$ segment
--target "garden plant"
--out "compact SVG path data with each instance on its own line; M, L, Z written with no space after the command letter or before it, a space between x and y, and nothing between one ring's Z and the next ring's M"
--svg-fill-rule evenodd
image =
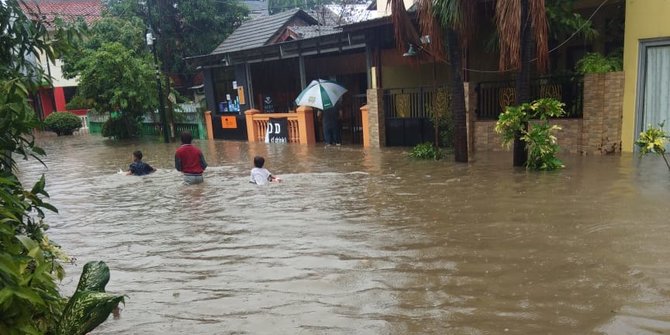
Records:
M662 157L668 168L670 171L670 164L665 156L666 148L665 150L666 144L670 136L664 129L664 121L656 127L649 125L648 129L640 133L639 139L635 142L640 149L640 153L641 157L650 153L658 155Z
M416 145L409 154L410 157L417 159L421 159L426 160L431 159L438 160L442 158L443 154L441 150L433 145L431 142L426 142Z
M549 118L555 117L559 117L565 114L563 108L564 104L557 100L549 98L542 98L529 103L525 103L518 106L508 106L504 113L500 114L499 119L496 124L495 131L502 136L503 146L509 147L516 135L520 135L521 140L525 143L526 148L528 151L528 159L526 163L527 168L533 170L554 170L564 167L563 163L559 160L556 156L560 148L554 133L562 128L549 124ZM524 125L529 123L531 120L535 120L529 130L525 129Z
M95 275L97 284L84 286L87 292L92 286L98 290L96 294L76 294L69 302L59 293L57 282L64 277L62 262L69 260L59 246L49 239L46 233L48 226L44 221L46 211L58 212L56 208L45 201L49 196L45 188L46 181L43 175L31 188L26 188L18 176L18 167L16 159L41 158L45 152L35 144L33 129L41 126L29 101L30 94L36 90L42 82L50 81L40 66L28 61L33 57L46 57L48 62L53 62L69 46L68 41L74 37L73 32L57 28L49 33L43 21L30 19L21 9L27 5L21 0L6 0L0 3L0 26L3 30L0 38L0 334L54 334L58 335L85 334L94 328L109 315L110 306L116 307L123 300L123 296L115 296L100 291L103 276ZM92 269L85 269L83 273L91 273Z
M54 132L59 136L64 135L72 135L74 131L81 128L81 118L74 114L70 112L56 112L49 115L44 121L45 126L50 130Z

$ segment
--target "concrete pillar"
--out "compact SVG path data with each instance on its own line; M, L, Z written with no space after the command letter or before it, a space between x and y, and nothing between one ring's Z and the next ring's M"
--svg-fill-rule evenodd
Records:
M248 138L248 142L253 143L253 142L257 142L258 135L256 132L256 128L253 121L253 115L261 113L260 112L260 111L256 109L250 109L246 111L245 112L246 123Z
M205 123L207 135L207 139L212 140L214 139L213 132L213 127L211 111L205 111L204 113L205 119Z
M299 137L301 144L315 144L316 142L314 124L314 113L312 108L308 106L300 106L295 110L298 115Z

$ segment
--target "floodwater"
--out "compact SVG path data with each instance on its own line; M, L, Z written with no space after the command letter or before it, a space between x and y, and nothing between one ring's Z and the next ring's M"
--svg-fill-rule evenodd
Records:
M531 173L511 167L511 153L478 154L471 164L409 160L404 149L367 150L357 147L335 147L198 141L209 163L204 184L186 187L173 167L174 143L109 141L93 135L66 137L45 136L38 140L48 153L46 168L34 161L20 163L22 178L27 185L46 173L51 201L61 212L47 215L51 235L77 262L67 266L68 274L61 287L69 295L75 287L82 265L91 260L105 260L112 271L108 291L128 295L119 319L109 319L93 334L670 334L670 174L660 158L650 157L640 160L633 156L563 156L567 169L552 173ZM262 187L247 183L253 155L265 155L267 168L285 182ZM146 161L160 170L146 177L124 176L116 172L127 167L133 150L142 149Z

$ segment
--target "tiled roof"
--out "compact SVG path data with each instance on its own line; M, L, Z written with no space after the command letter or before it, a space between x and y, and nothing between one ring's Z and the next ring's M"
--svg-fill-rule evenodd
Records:
M66 21L74 21L81 16L89 25L100 18L103 6L100 0L27 0L22 6L26 14L30 17L38 16L47 23L52 23L57 16Z
M211 53L217 54L257 48L267 44L286 27L291 23L294 18L298 17L310 24L317 24L317 21L302 10L297 9L295 10L287 11L268 16L265 16L245 22L238 28L222 43Z

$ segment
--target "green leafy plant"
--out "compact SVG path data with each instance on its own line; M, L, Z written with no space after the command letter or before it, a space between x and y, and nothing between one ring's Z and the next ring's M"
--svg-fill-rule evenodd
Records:
M109 315L119 304L124 302L124 296L110 294L105 292L105 287L109 280L110 276L108 267L104 262L98 261L94 261L85 264L76 290L65 307L57 328L56 334L61 335L83 335L89 332L105 321Z
M415 146L409 154L410 157L417 159L421 159L425 160L430 159L438 160L442 158L443 154L442 151L437 148L430 142L425 142L427 143L422 143Z
M576 63L576 70L580 73L584 74L591 73L605 73L609 72L622 71L623 67L623 61L621 55L615 55L605 56L599 53L588 53Z
M664 125L664 121L656 127L649 125L647 130L641 132L638 139L635 143L640 149L641 156L649 154L656 154L661 156L665 162L670 171L670 164L665 156L665 147L670 135L663 129Z
M140 133L139 122L130 117L126 115L119 117L112 117L105 121L102 127L102 137L113 137L122 139L126 138L137 137Z
M82 98L81 96L75 95L66 105L66 109L69 110L90 109L93 104L93 102L89 100Z
M553 170L565 167L562 163L556 156L560 148L557 143L557 139L553 134L561 128L557 126L549 124L549 118L562 116L566 113L563 109L564 104L554 99L547 98L534 101L530 103L525 103L519 106L510 106L506 108L505 112L500 115L495 127L495 131L502 136L503 145L508 147L513 141L516 134L520 135L521 140L525 142L526 147L528 151L528 160L526 163L526 168L534 170ZM533 119L539 120L533 124L529 130L525 130L525 125L529 123Z
M68 333L56 333L56 328L62 316L66 300L59 294L57 281L63 279L64 271L60 263L68 258L54 242L50 241L46 233L48 226L44 221L45 211L57 212L56 208L43 200L49 196L45 189L46 182L43 175L31 188L25 188L17 176L17 158L27 159L31 156L39 161L45 152L35 145L33 130L40 125L29 102L29 98L39 85L50 80L36 62L29 61L41 57L48 62L53 62L67 49L73 35L71 31L65 31L58 27L51 31L39 19L39 14L27 17L25 13L31 11L29 7L21 8L27 3L17 0L4 0L0 6L0 67L0 334L72 334ZM90 314L80 314L79 323L88 322Z
M69 112L56 112L51 114L45 118L44 123L48 129L54 132L59 136L64 135L72 135L75 130L81 128L81 118L74 114Z

